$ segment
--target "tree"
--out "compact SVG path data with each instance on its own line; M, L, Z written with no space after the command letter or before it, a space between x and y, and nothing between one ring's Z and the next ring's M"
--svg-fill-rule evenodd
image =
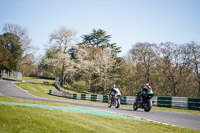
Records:
M58 52L60 56L57 63L60 63L57 65L61 66L61 73L62 71L61 78L61 84L63 87L65 80L65 72L67 68L68 64L70 60L70 58L68 54L69 50L72 46L73 44L76 40L75 35L76 33L72 30L66 28L62 26L57 30L53 30L53 31L50 35L50 43L54 45L53 46L60 52Z
M92 47L110 48L110 49L114 51L115 54L119 53L120 51L121 53L120 47L118 47L117 48L116 43L109 43L110 41L111 35L106 35L106 31L102 30L103 29L99 29L97 30L93 29L92 33L91 33L88 35L83 35L82 38L83 40L81 44L86 44Z
M30 53L30 51L33 47L30 45L31 41L31 40L28 36L28 32L26 28L21 27L20 25L14 24L5 24L3 28L3 32L6 33L11 33L19 37L19 39L23 53L23 57L24 56L29 53Z
M119 65L119 63L117 63L117 58L116 54L120 52L120 47L117 47L115 42L111 44L110 41L111 35L107 35L106 32L101 29L96 30L94 29L90 34L82 36L83 40L79 45L83 45L86 46L89 56L88 60L92 63L94 67L90 67L90 75L89 73L87 74L90 78L91 77L90 83L93 89L93 90L97 91L97 90L105 92L109 85L111 85L111 81L114 82L115 82L118 75L116 70Z
M155 49L155 44L145 43L138 43L135 45L133 45L132 50L131 48L130 52L132 56L133 61L134 60L136 64L139 63L145 68L145 74L144 72L145 82L150 82L151 67L152 69L153 64L155 61L156 57L156 53L154 49Z
M177 96L178 94L178 89L181 83L182 82L183 82L186 77L188 77L191 72L188 64L185 60L185 55L183 51L184 50L183 47L180 46L170 42L165 42L167 43L161 43L160 46L160 56L159 56L161 60L158 63L158 65L163 73L165 77L166 81L165 87L164 87L166 91L166 94L170 92L172 93L169 95ZM183 90L183 88L180 89Z
M13 66L13 57L11 53L5 48L1 45L0 46L0 70L4 70L4 69L8 71L11 71Z
M192 69L196 76L195 80L198 84L197 91L198 89L197 93L197 97L200 97L200 45L195 42L191 42L191 43L186 44L186 48L187 52L186 52L188 56L185 56L190 64Z
M106 90L110 89L109 88L108 86L112 84L115 80L113 70L115 66L116 61L113 55L112 51L106 49L101 49L100 47L98 51L95 55L94 59L92 63L93 63L93 68L94 74L95 74L97 78L95 80L99 81L95 83L100 83L100 85L103 89L103 93L105 94Z
M37 65L35 65L35 57L32 55L26 55L26 57L19 63L21 64L19 68L20 72L25 76L35 76L35 75L37 71Z
M19 70L19 64L22 58L22 50L21 45L19 39L19 37L11 33L5 33L2 35L0 35L0 45L7 49L13 56L13 69L15 70Z
M118 81L117 82L118 87L119 85L120 91L121 91L123 95L135 95L139 88L140 88L141 84L139 80L143 80L140 74L136 74L137 72L137 70L135 66L134 67L135 62L132 60L131 56L128 55L126 56L122 59L121 58L120 67L119 65L120 69L119 71L118 69L118 72L120 76Z
M15 35L19 37L19 42L21 46L22 55L21 56L21 61L19 61L18 67L18 71L21 71L24 75L24 69L30 69L27 67L31 67L35 62L34 60L29 60L31 59L35 59L31 57L35 56L33 55L34 49L33 45L32 47L31 44L31 40L28 35L28 30L25 28L19 25L15 24L8 24L8 23L4 25L3 30L4 33L10 33Z

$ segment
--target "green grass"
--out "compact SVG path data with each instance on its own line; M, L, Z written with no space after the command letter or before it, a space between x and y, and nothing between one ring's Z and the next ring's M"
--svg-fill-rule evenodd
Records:
M107 103L96 102L84 100L67 99L67 98L60 97L54 96L47 94L47 93L49 89L53 90L57 90L56 89L53 85L46 84L34 83L23 82L25 83L13 83L16 85L20 87L25 90L26 90L30 93L37 96L49 98L64 100L74 101L83 102L91 103L95 104L99 104L107 106ZM191 110L175 109L171 108L157 107L152 107L152 110L154 110L167 111L174 112L187 113L200 115L200 111ZM126 107L131 108L134 106L130 105L121 105L121 107Z
M42 81L55 82L55 80L48 79L37 77L22 77L22 80L29 81L41 81L42 83Z
M55 89L54 85L49 84L35 83L24 82L22 83L13 83L16 85L20 87L25 90L26 90L30 93L37 96L44 97L52 98L55 97L47 94L49 89L52 90L56 90L56 87Z
M51 106L72 106L74 105L64 103L60 103L48 102L39 101L29 100L22 99L9 97L7 96L1 96L0 94L0 101L11 102L23 103L32 104L46 105Z
M151 122L144 122L126 119L120 118L100 116L88 114L84 114L55 110L51 110L32 107L4 105L0 105L0 132L29 132L45 132L52 133L56 132L57 133L61 132L70 133L128 133L139 133L137 132L144 133L148 132L161 133L165 132L182 133L199 133L200 131L170 126L165 125ZM22 102L29 103L48 104L52 104L52 103L35 101L27 100L23 100L15 98L11 98L2 96L0 96L0 100L3 101ZM64 104L56 104L59 106Z
M48 98L63 100L70 101L74 101L83 102L92 103L104 105L107 105L107 103L94 102L90 101L83 100L71 99L66 98L62 97L53 96L48 94L48 90L54 90L55 92L56 88L55 89L54 85L47 84L35 83L24 82L22 83L13 83L23 89L28 91L30 93L36 96Z

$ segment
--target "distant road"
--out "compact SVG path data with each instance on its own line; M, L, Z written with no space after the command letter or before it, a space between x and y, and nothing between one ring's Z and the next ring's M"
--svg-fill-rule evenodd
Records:
M164 111L160 111L152 110L149 112L145 112L142 110L138 109L137 111L132 111L134 110L130 108L126 108L120 107L119 109L113 108L115 107L109 108L107 106L94 104L88 103L84 103L71 101L59 100L55 99L45 98L34 96L19 88L12 84L11 81L0 80L0 93L1 95L13 97L18 98L33 100L42 101L54 102L61 103L66 103L74 105L85 108L89 108L99 110L107 111L111 112L118 113L135 117L138 117L151 120L154 121L163 123L180 127L188 128L193 129L200 130L200 115L196 115L183 113L170 112Z

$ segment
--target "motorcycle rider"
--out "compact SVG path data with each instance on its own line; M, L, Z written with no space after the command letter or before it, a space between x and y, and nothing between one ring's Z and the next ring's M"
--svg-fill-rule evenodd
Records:
M144 84L144 86L142 88L137 94L139 100L139 104L142 104L143 102L143 98L147 96L148 89L151 89L151 85L150 87L149 83L148 83Z
M112 88L108 94L109 95L108 99L109 101L112 97L113 99L113 95L114 96L117 94L121 95L121 94L117 86L116 85L112 85Z

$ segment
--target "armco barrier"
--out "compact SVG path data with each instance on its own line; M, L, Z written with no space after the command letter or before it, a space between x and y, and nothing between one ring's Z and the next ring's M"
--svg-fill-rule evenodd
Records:
M73 94L73 99L77 99L77 94Z
M121 99L121 103L122 105L126 105L128 103L126 101L127 97L126 96L122 96Z
M193 110L200 110L200 99L198 98L188 98L188 109Z
M69 98L73 98L73 94L68 92L63 92L63 97Z
M129 105L133 105L133 104L135 101L135 96L126 96L126 104Z
M93 94L91 94L91 101L97 101L97 95Z
M158 97L157 102L158 100L158 104L156 104L160 107L171 107L171 99L173 98L169 97Z
M81 100L86 100L86 94L81 94Z
M174 108L181 109L198 110L200 110L200 98L194 98L176 97L159 97L155 96L151 99L153 102L153 106L164 107ZM68 98L83 100L95 101L99 102L103 102L107 103L108 101L108 96L106 95L87 94L73 94L68 92L64 92L48 90L48 94L56 96L60 96ZM134 96L122 96L121 104L128 105L133 105L133 104L135 101L136 97Z
M181 109L187 109L188 107L188 98L182 97L172 97L171 106L172 108Z
M86 100L91 100L91 94L86 94Z
M103 102L107 103L108 101L108 96L107 95L103 95Z
M103 102L103 95L97 95L97 102Z

